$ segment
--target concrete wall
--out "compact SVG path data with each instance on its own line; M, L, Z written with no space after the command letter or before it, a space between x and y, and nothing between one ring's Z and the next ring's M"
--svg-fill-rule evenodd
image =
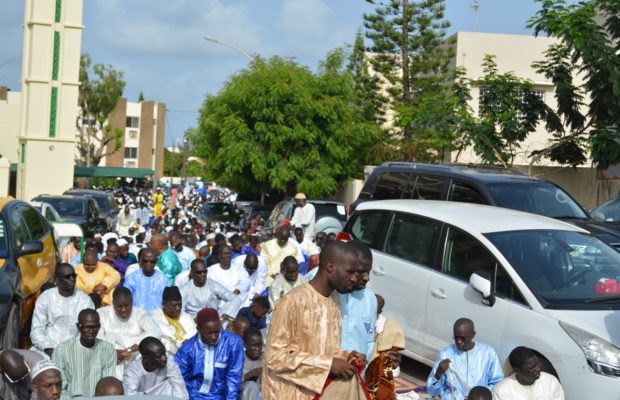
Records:
M108 116L108 123L113 130L120 129L125 132L126 119L127 113L127 100L124 98L120 98L113 112ZM123 163L125 142L124 137L121 141L121 145L119 149L115 151L101 160L100 165L102 166L123 167ZM113 140L107 144L106 152L113 151L115 146L115 141Z
M5 86L0 86L0 155L8 159L10 163L18 163L18 141L20 125L21 103L21 92L8 91Z
M154 157L153 168L155 172L155 178L163 177L164 173L164 151L165 145L166 107L165 103L157 103L156 118L154 152Z
M140 122L140 131L138 153L138 168L147 168L151 169L153 165L154 132L153 131L154 126L153 122L154 118L154 101L144 101L141 103Z

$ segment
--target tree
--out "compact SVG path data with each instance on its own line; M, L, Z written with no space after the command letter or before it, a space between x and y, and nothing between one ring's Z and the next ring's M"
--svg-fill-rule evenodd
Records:
M450 24L444 17L445 5L443 0L390 0L385 4L377 5L373 14L364 14L364 24L366 35L372 42L368 49L373 53L370 61L374 69L385 79L386 89L389 94L389 105L396 113L396 125L393 134L397 141L392 158L404 158L408 160L428 161L441 155L448 148L428 148L434 144L445 143L445 140L426 140L436 134L443 136L441 124L436 128L428 122L441 119L442 114L438 105L443 104L448 107L459 99L451 97L456 94L451 91L455 76L450 64L453 54L452 41L446 39L446 31ZM422 115L416 110L420 106L432 115ZM425 121L419 125L418 116ZM375 4L373 0L366 1Z
M584 161L587 148L597 168L604 169L610 165L620 163L620 68L620 17L620 3L616 0L593 0L567 3L563 0L536 0L541 3L541 8L529 22L529 27L534 29L536 34L545 33L560 38L562 44L548 49L545 60L535 64L535 68L553 81L559 110L555 113L556 123L552 125L553 138L548 146L534 155L533 162L543 157L575 165ZM583 84L575 83L574 78L578 73L584 79ZM585 105L583 100L590 97L590 103Z
M79 131L77 139L78 158L76 156L76 165L97 166L102 158L114 153L121 147L123 131L122 129L114 129L106 123L108 116L114 109L123 92L125 85L122 71L116 71L111 65L96 64L91 67L91 58L85 54L80 59L80 84L78 102L80 110L76 124ZM91 79L90 75L92 71L97 79Z
M145 98L142 91L140 91L138 99L138 102L141 102L145 100Z
M363 159L368 147L378 139L378 125L366 121L353 106L353 80L345 68L345 51L337 50L329 54L316 74L289 59L274 57L267 60L257 56L249 68L238 73L229 80L218 94L208 96L201 109L198 130L189 137L198 154L207 161L207 170L213 179L240 192L257 192L273 190L290 193L299 190L313 196L325 196L333 194L344 181L363 175Z

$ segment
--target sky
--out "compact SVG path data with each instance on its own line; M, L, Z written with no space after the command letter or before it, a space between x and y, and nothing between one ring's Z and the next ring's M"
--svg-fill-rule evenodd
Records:
M205 35L233 44L251 55L290 57L314 70L329 50L352 43L363 22L363 13L372 13L374 6L363 0L88 0L84 0L82 52L90 55L94 63L111 64L115 69L123 71L126 84L124 97L136 102L142 90L146 99L167 103L166 144L171 145L181 139L186 129L197 125L198 111L207 94L216 94L233 74L248 66L249 60L238 51L203 40ZM515 34L532 34L525 26L527 21L540 7L534 0L478 0L480 5L476 19L471 0L446 0L446 16L452 25L448 32L469 31ZM0 16L0 83L15 91L20 91L21 56L23 39L23 1L3 0Z

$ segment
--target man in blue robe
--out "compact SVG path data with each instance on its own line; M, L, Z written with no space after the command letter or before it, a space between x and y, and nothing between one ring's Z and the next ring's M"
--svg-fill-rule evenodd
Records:
M217 310L211 308L204 308L197 314L196 319L198 333L183 344L174 356L183 376L191 400L238 400L243 373L244 357L244 347L241 338L234 333L223 330Z
M150 248L146 248L140 254L140 261L139 259L140 270L133 272L127 276L124 285L133 293L133 306L141 308L145 311L150 313L160 308L162 304L162 297L164 289L169 285L169 280L161 271L154 269L157 262L157 254L155 250Z
M448 346L441 350L427 381L427 392L433 396L440 396L441 400L464 400L472 387L483 386L491 389L504 378L502 367L495 350L488 344L473 341L475 334L474 323L470 319L460 318L454 324L453 333L455 343Z

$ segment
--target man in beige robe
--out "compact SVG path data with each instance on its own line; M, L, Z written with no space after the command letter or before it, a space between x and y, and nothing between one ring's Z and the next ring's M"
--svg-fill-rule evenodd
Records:
M341 331L341 321L340 310L335 292L344 293L352 291L358 278L356 274L357 253L344 242L330 242L321 254L319 270L314 280L290 291L276 306L271 323L265 354L265 362L262 379L262 395L264 400L286 400L311 399L322 392L328 377L340 381L349 381L355 376L355 367L349 362L356 358L364 362L364 356L356 352L348 352L340 349Z

